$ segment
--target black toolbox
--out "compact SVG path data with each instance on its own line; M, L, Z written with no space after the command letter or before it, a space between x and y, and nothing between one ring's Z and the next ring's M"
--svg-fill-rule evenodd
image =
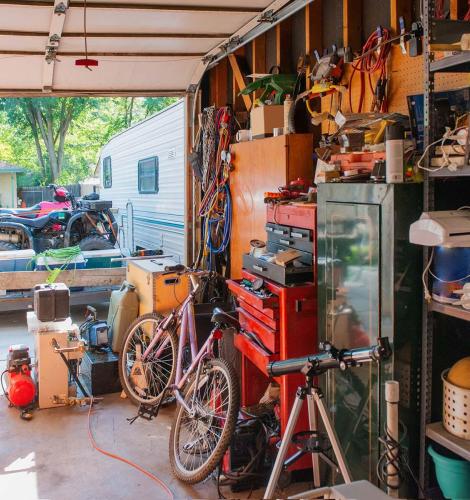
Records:
M313 281L313 265L306 265L300 262L296 262L289 264L285 267L248 254L243 254L243 268L258 275L276 282L283 285L288 285L309 282Z
M94 396L117 392L121 392L121 386L119 376L118 364L119 356L111 351L111 349L107 348L106 349L93 351L86 351L82 360L80 367L80 379L88 390Z
M36 285L33 289L33 303L34 311L38 320L43 322L58 321L62 321L69 317L70 313L70 293L68 287L62 283L54 283L52 284L42 284Z
M112 208L112 201L104 200L81 200L81 207L88 210L99 211L101 211Z
M311 229L291 227L268 222L265 227L267 235L268 242L284 246L284 249L291 248L301 251L313 254L314 253L313 232Z

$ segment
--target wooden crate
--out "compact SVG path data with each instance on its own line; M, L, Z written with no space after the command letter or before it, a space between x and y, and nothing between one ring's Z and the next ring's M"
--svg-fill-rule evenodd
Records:
M127 281L135 287L139 298L139 315L154 312L162 314L166 314L183 302L189 293L190 287L189 274L180 275L170 272L165 272L165 266L172 266L177 263L170 259L150 259L146 260L129 261L127 265Z

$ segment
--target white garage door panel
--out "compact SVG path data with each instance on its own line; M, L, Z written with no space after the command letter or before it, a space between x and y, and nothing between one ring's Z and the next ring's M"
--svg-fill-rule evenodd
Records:
M47 41L47 36L24 36L20 37L2 36L0 34L0 52L5 50L10 51L39 51L42 53L44 53Z
M243 36L251 29L259 25L257 21L262 11L279 11L289 0L88 0L87 20L88 48L91 58L98 60L99 65L91 71L75 65L75 59L84 57L83 22L83 0L71 0L65 14L54 13L53 0L43 0L41 5L21 0L14 4L0 1L0 95L9 95L28 90L30 95L89 93L108 95L127 92L157 94L183 93L200 80L204 70L203 56L220 52L222 46L235 34ZM48 35L55 35L58 42L51 43ZM46 63L46 49L49 45L48 55ZM313 0L304 0L306 4Z
M264 9L269 2L265 0L233 0L229 2L222 2L219 0L149 0L136 0L132 1L126 0L88 0L88 5L92 5L93 3L108 4L117 4L121 3L126 4L133 3L153 5L181 5L196 6L205 5L207 6L230 5L238 7L244 7Z
M49 31L50 21L53 9L48 7L32 7L9 5L0 5L0 26L2 30L39 31Z
M146 58L134 58L130 61L124 61L120 58L107 57L100 60L100 66L90 71L74 65L74 58L66 57L60 57L61 62L57 63L57 70L54 80L54 87L66 90L75 90L100 89L106 84L116 91L120 90L125 91L152 90L157 82L159 89L166 90L179 89L184 90L199 60L186 60L183 66L180 61L172 61L168 59L153 60L149 62Z
M137 52L150 53L154 52L175 53L205 53L212 49L216 45L221 43L224 39L192 39L189 47L187 39L161 38L115 38L111 39L105 38L88 38L88 50L91 52L106 52L110 50L110 44L112 44L112 51L119 53L133 53ZM84 51L84 42L83 38L63 38L60 45L59 53Z
M116 27L121 26L126 27L138 32L183 33L190 31L194 33L232 33L234 27L242 26L252 18L254 14L235 13L199 12L178 12L166 11L126 10L120 9L114 10L110 16L110 9L93 9L87 11L87 28L90 32L97 31L113 32ZM75 32L83 31L83 12L79 9L72 9L67 14L64 31Z
M40 88L41 84L41 79L43 59L41 56L6 56L0 55L0 89L7 89L11 90L18 89L33 89Z

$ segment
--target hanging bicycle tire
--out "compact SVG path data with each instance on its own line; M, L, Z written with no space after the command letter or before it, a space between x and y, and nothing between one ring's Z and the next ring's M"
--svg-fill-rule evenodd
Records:
M176 361L178 349L178 339L176 333L170 328L164 331L152 350L146 361L142 361L141 357L154 337L162 317L153 313L139 316L129 327L124 339L119 356L119 375L122 387L131 402L137 405L142 403L149 404L157 404L165 389L174 381L176 369Z
M199 379L195 377L184 396L184 400L191 410L189 414L183 405L178 404L175 418L170 432L169 449L170 462L174 475L180 480L188 484L194 484L204 480L217 466L228 448L234 431L240 404L238 379L232 366L222 359L210 359L204 362Z

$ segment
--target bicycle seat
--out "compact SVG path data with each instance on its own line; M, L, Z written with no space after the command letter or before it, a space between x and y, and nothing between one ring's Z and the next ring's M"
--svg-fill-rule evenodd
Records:
M221 309L216 307L213 311L211 322L214 323L231 326L239 330L240 328L240 324L238 320L232 316L228 314Z

